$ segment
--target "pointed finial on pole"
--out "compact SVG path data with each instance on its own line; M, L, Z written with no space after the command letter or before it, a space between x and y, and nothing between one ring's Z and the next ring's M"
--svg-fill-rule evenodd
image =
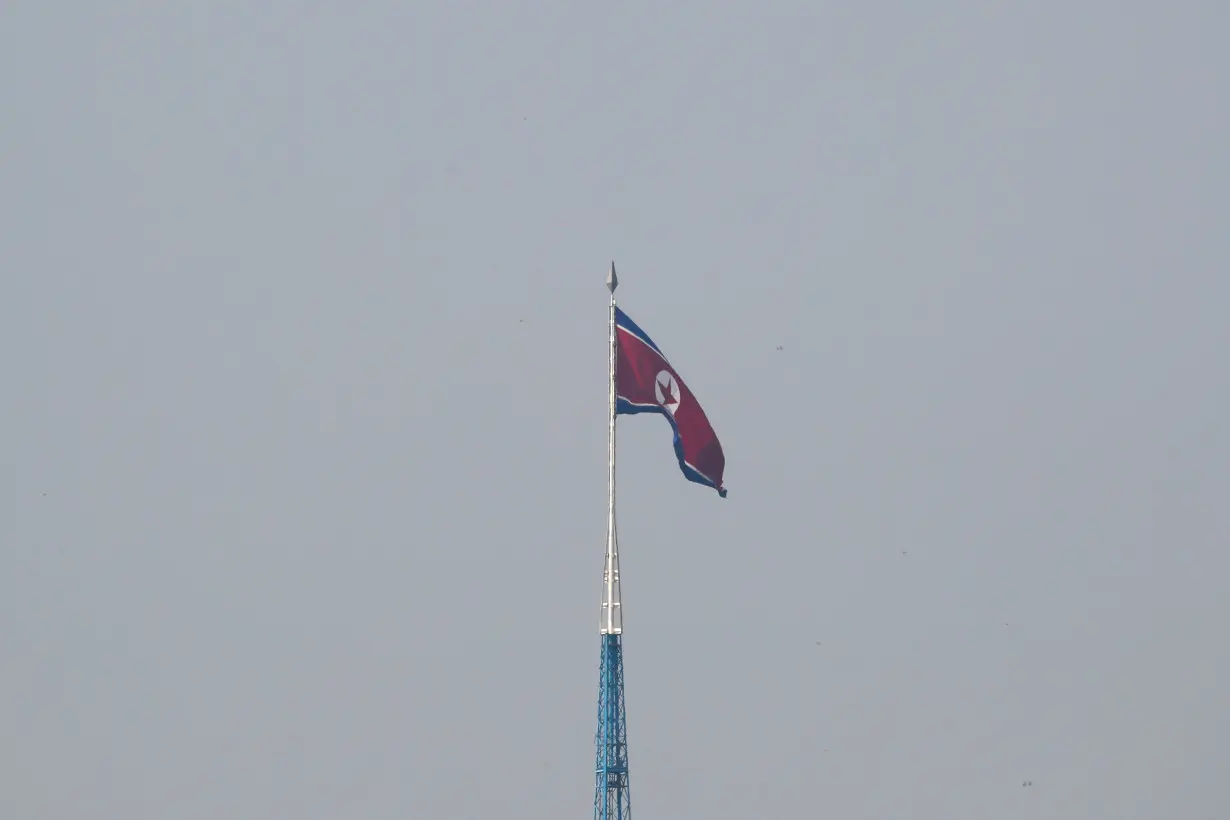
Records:
M618 285L618 279L615 267L614 262L612 261L606 281L607 286L610 292L613 294Z

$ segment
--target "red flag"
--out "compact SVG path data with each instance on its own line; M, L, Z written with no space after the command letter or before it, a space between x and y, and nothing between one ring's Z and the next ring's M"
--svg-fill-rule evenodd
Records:
M670 423L674 433L673 444L682 471L689 480L717 489L721 497L726 497L726 491L722 486L724 455L720 444L701 406L654 342L620 309L616 307L617 349L616 382L616 414L661 413Z

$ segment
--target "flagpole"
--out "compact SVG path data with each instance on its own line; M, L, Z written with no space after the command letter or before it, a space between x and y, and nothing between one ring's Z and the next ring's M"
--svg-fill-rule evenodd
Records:
M617 387L617 314L615 293L618 282L613 262L606 281L610 296L608 324L609 340L608 405L608 527L604 574L603 605L600 624L601 654L596 742L594 820L630 820L630 801L626 717L622 647L622 612L620 598L618 549L615 516L615 466Z
M616 305L615 291L619 283L613 261L606 282L610 295L608 324L609 336L608 419L608 526L604 576L603 619L600 629L601 634L616 635L622 633L622 616L618 573L619 568L615 513L616 469L616 378L617 356Z

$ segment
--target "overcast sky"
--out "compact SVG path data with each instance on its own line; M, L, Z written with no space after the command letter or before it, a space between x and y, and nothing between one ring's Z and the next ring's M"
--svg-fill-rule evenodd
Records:
M1230 7L1218 2L718 2L521 3L8 0L0 13L0 814L10 820L303 820L503 817L572 820L592 813L600 587L606 500L606 266L618 264L621 305L659 344L704 406L726 450L727 499L680 476L661 417L620 419L619 488L632 796L636 818L1222 820L1230 815L1230 594L1230 109Z

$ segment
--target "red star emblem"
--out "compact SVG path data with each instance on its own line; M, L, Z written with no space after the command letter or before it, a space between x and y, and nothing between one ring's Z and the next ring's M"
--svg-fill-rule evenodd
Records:
M671 391L670 380L666 382L658 381L657 384L662 394L662 406L667 406L677 404L677 400Z

